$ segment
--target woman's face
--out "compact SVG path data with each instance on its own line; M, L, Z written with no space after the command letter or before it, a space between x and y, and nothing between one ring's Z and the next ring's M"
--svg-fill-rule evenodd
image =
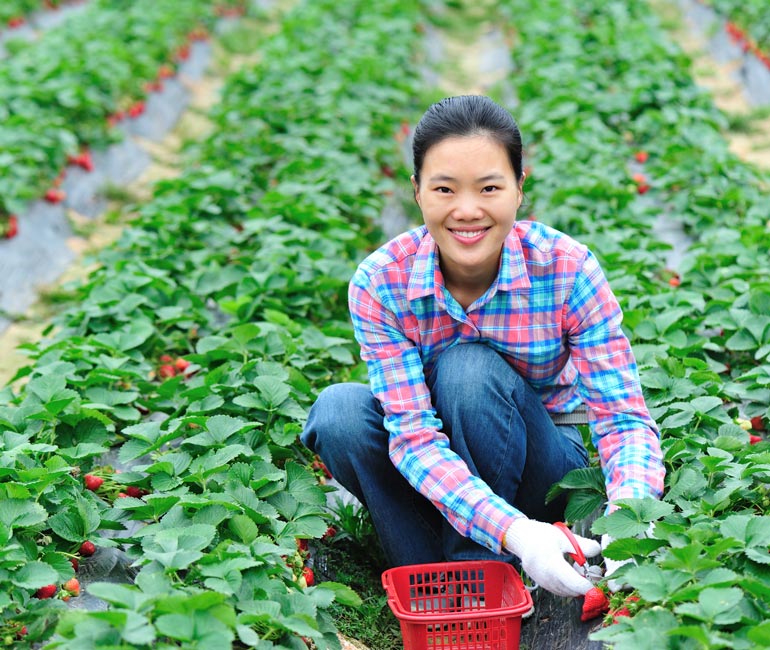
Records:
M427 150L420 173L421 179L419 186L412 176L416 199L429 232L438 246L442 270L447 284L460 289L477 289L481 286L488 287L496 276L503 243L513 226L522 198L521 189L504 146L490 137L481 135L445 138Z

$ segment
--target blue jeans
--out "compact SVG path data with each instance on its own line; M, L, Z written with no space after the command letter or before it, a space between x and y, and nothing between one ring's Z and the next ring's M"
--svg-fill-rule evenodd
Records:
M545 496L550 487L572 469L588 466L588 455L576 426L555 426L537 394L496 351L481 343L459 344L442 352L427 379L434 407L453 450L466 462L471 472L485 481L495 493L531 518L554 523L563 517L565 503L562 498L545 505ZM394 566L455 560L512 559L495 553L458 533L433 505L407 482L389 459L383 409L366 384L342 383L324 388L311 410L301 440L308 448L319 455L337 481L358 498L369 511L389 563Z

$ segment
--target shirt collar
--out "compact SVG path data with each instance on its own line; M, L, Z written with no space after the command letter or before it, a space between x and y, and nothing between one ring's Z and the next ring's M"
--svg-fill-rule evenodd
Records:
M407 290L407 299L411 301L431 295L441 296L441 291L437 292L437 287L443 291L443 278L439 265L435 241L425 228L424 235L415 254ZM509 291L530 288L531 284L528 275L522 247L517 230L513 228L504 241L500 268L495 283L498 291Z

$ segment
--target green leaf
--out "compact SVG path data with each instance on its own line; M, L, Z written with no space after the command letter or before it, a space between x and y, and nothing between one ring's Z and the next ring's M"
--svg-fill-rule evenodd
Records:
M0 501L0 524L9 531L16 529L29 527L37 525L43 522L47 519L48 514L44 507L37 503L19 499L4 499Z
M642 598L651 602L666 602L680 587L688 582L691 576L676 570L665 570L659 567L650 565L631 566L626 572L625 577L627 582L639 591Z
M273 376L262 376L256 378L253 383L266 403L268 410L276 410L290 395L291 389L289 385L283 381Z
M57 584L59 576L58 572L52 567L46 563L38 561L31 561L26 564L17 571L11 574L11 582L16 586L27 589L36 589L51 584Z
M87 587L87 592L92 595L105 601L119 608L125 608L133 610L138 610L152 598L133 585L126 585L107 582L92 582Z
M578 491L569 494L567 505L565 509L564 518L569 522L576 522L586 519L603 507L606 501L606 496L595 492Z
M259 529L252 519L247 516L242 514L239 514L232 517L228 523L230 530L244 543L249 544L255 540L259 534Z
M360 607L363 603L363 602L360 596L348 586L337 582L328 581L320 584L318 589L325 589L333 591L335 600L342 605L352 607Z
M747 636L749 640L756 644L757 647L770 647L770 621L765 621L749 629Z
M643 538L641 539L633 538L620 539L614 540L601 552L603 557L618 561L640 557L648 557L658 549L666 545L665 541L655 539Z
M736 587L724 588L709 587L700 592L697 603L685 603L675 608L675 612L682 615L691 617L704 622L720 625L727 625L736 623L742 619L742 612L739 605L744 596L742 590Z
M79 497L73 505L52 516L49 520L50 527L56 534L69 541L76 542L81 542L98 529L101 522L101 517L97 506L89 500Z
M206 420L205 427L212 437L218 443L224 443L234 434L244 429L249 423L241 419L223 415L219 415L211 417Z

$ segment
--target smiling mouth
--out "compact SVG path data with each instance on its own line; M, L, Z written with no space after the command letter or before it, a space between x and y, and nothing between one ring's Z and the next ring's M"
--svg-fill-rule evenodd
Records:
M486 232L490 228L483 228L476 230L468 231L454 230L450 229L451 233L456 236L467 239L472 239L477 237Z

